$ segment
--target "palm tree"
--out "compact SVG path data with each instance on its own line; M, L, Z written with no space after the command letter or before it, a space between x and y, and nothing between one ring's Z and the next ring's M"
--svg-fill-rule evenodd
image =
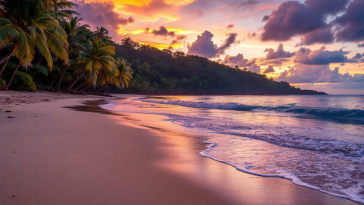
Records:
M90 27L87 23L82 25L80 23L83 19L79 17L70 17L68 21L64 19L61 22L62 27L65 31L67 35L67 41L73 50L71 51L74 52L79 52L76 50L74 50L79 48L81 44L87 42L87 38L83 35L83 31ZM62 73L59 80L57 85L56 86L56 91L59 91L64 74L66 73L69 67L67 66Z
M128 37L121 40L123 46L131 47L133 43L133 42L130 37Z
M102 27L98 28L100 27L96 27L97 30L94 33L95 37L97 37L103 40L104 41L109 41L112 39L108 36L109 32L106 28Z
M97 37L88 42L85 46L81 46L80 49L81 51L77 60L80 67L79 71L80 75L64 92L70 91L80 78L87 73L89 80L95 88L98 79L100 70L102 69L113 70L113 64L114 58L111 56L115 55L115 47L111 45L107 42L104 42Z
M129 83L132 78L132 74L133 72L131 68L125 59L118 59L115 63L115 68L117 71L115 78L115 85L120 88L123 89L125 88L123 87L128 87Z
M68 49L67 36L63 29L59 25L57 20L52 17L52 10L50 10L52 4L61 0L41 0L37 1L23 0L2 0L0 3L0 49L9 44L11 44L10 53L0 60L0 64L5 63L0 71L0 75L4 69L9 58L13 55L19 59L22 65L26 68L31 65L35 52L35 45L47 61L49 68L52 69L53 63L51 52L58 57L68 63L68 55L66 49Z
M99 92L103 89L108 85L114 83L116 83L116 79L115 76L116 76L118 72L115 68L115 66L114 65L112 69L108 69L104 68L104 67L99 70L98 79L97 81L98 83L101 87L97 92Z

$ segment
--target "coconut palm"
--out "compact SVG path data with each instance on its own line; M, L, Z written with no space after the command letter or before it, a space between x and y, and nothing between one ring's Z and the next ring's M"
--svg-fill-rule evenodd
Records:
M94 33L95 37L97 37L103 40L104 41L110 41L111 39L112 38L108 36L109 32L106 28L102 27L98 28L100 27L96 27L97 30Z
M128 66L127 60L123 59L118 59L115 63L115 69L117 70L116 75L114 78L115 79L114 81L116 86L122 89L124 89L124 87L128 87L129 83L132 78L132 74L133 72L130 66Z
M90 27L88 24L81 24L80 22L84 19L76 16L73 17L70 17L69 20L63 20L61 23L62 28L63 28L67 35L67 40L71 47L74 48L78 48L80 44L84 43L87 39L86 38L83 34L82 31L83 31Z
M82 43L88 42L86 38L83 34L86 29L90 27L89 25L85 24L81 25L80 23L83 19L79 17L72 17L67 20L65 19L61 21L62 28L64 29L67 35L67 41L73 50L71 52L73 53L78 52L77 48L78 49ZM69 67L66 67L62 73L56 87L56 91L60 90L61 83L63 79L64 74L66 73Z
M111 56L115 55L115 47L97 37L88 42L85 46L81 46L80 49L81 51L77 60L80 66L79 73L79 77L64 91L66 92L70 91L80 78L87 73L87 76L94 87L97 85L97 82L101 69L113 70L113 64L114 58Z
M59 58L68 63L68 55L66 50L68 47L67 36L63 29L59 25L57 20L52 17L50 7L59 0L40 0L36 1L32 0L2 0L0 3L0 49L9 44L11 44L10 53L0 60L0 64L4 63L0 73L3 71L9 58L13 55L19 59L21 63L25 68L31 65L35 52L35 48L36 46L46 60L50 69L52 69L53 63L51 52Z

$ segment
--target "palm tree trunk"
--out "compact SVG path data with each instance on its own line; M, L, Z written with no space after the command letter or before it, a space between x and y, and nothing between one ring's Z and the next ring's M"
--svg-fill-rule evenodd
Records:
M105 93L110 90L112 86L111 86L103 93Z
M60 78L56 88L56 92L58 92L60 88L61 84L63 78L65 73L69 67L69 65L68 65L63 72Z
M10 58L9 57L3 65L0 71L0 75L1 75L5 68Z
M50 86L53 88L53 84L56 76L57 76L56 72L54 75Z
M10 58L14 51L17 47L19 43L17 42L15 42L12 46L10 51L9 54L0 60L0 66L3 62L4 63L3 66L0 71L0 75L1 75L7 64Z
M90 84L90 85L83 89L82 91L86 91L88 88L92 86L92 84Z
M72 88L77 82L86 72L85 70L71 85L63 92L67 92L71 90Z
M6 87L7 91L8 90L11 83L17 71L20 66L21 63L20 60L11 78Z
M87 83L87 81L83 83L73 90L77 91L79 88L80 88Z
M105 84L102 88L97 91L98 92L99 92L105 88L108 84Z
M43 58L43 55L42 55L38 62L38 66L40 64Z

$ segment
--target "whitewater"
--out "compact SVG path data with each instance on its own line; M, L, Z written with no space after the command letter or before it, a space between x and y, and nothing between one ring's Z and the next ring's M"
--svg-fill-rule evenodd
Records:
M111 100L106 104L101 106L105 109L120 112L152 114L165 116L167 120L180 126L183 132L206 136L207 149L201 152L201 155L232 166L241 171L257 175L271 177L280 177L292 180L296 184L355 201L364 204L364 96L323 96L173 96L133 97L122 100Z

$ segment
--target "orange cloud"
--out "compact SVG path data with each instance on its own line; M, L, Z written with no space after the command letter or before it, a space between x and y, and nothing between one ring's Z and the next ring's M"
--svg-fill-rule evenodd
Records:
M133 15L137 16L139 21L150 21L154 22L159 19L163 18L169 21L174 21L179 20L179 16L177 15L178 11L182 5L186 5L191 3L196 0L137 0L139 1L131 0L86 0L85 2L112 2L116 5L114 11L128 15Z
M170 47L170 44L168 44L157 42L140 41L139 41L140 44L151 45L149 46L154 47L160 49L160 50L167 49ZM178 43L177 43L173 45L173 48L178 48L182 46L182 44Z

